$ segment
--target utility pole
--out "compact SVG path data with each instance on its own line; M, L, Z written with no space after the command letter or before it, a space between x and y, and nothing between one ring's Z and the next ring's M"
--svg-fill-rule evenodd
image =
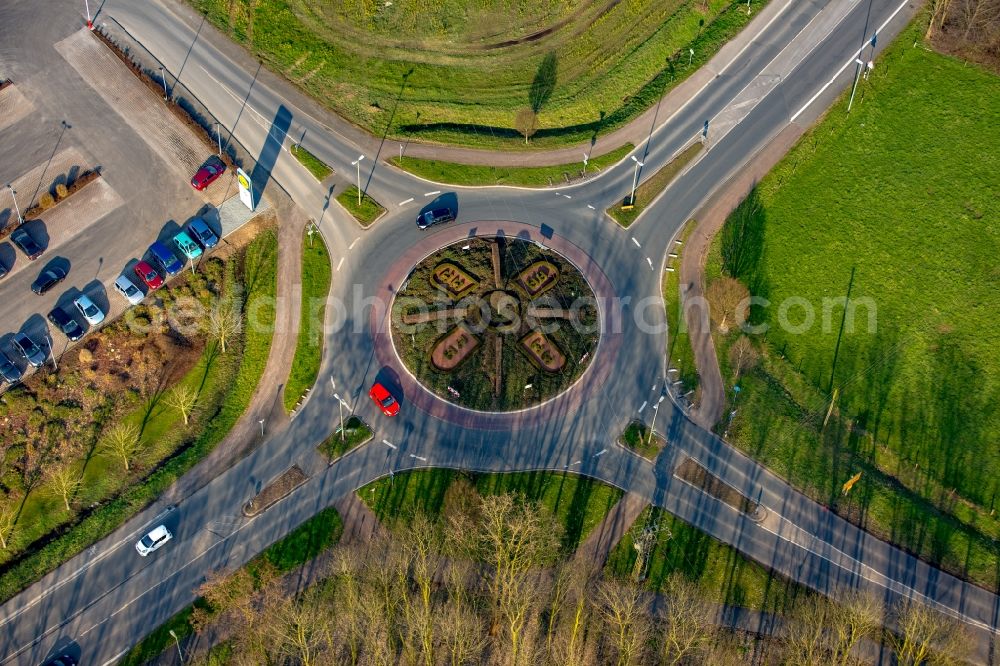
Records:
M362 196L360 178L360 163L365 159L365 155L361 155L357 160L352 162L351 164L357 166L357 178L358 200L358 205L360 208Z
M16 192L10 183L5 186L10 190L15 209L17 216L19 225L24 223L24 219L21 215L19 208L16 201Z

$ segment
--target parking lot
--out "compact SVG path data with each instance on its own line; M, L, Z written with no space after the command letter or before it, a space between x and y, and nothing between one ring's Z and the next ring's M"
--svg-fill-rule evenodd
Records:
M10 345L14 332L24 332L57 356L70 347L70 341L45 319L53 308L62 307L86 329L83 315L72 306L72 300L84 293L112 320L128 306L126 299L112 288L116 277L125 272L145 291L132 269L153 241L162 241L183 258L171 239L195 216L203 216L218 235L222 230L217 205L236 192L229 171L202 193L192 188L189 182L198 165L212 154L184 125L93 36L76 26L53 24L50 46L37 48L38 58L1 73L15 84L0 92L0 100L13 122L0 123L0 143L4 157L0 162L0 187L12 182L22 215L48 187L75 172L99 168L102 176L22 227L45 249L38 259L31 261L6 238L0 241L0 260L10 273L0 280L0 349L23 369L28 364ZM31 284L48 265L67 269L67 277L41 296L32 292ZM0 225L9 231L18 219L10 193L5 187L0 195Z

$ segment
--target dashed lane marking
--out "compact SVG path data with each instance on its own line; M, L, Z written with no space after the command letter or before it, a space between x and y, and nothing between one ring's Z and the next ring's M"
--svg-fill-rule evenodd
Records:
M637 239L633 237L631 239L634 244L638 247L641 248L641 245Z
M405 205L415 200L411 197L399 203L398 205L401 206Z

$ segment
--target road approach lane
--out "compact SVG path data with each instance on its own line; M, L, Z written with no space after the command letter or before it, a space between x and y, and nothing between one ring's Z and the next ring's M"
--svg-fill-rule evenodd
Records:
M788 521L775 529L800 528L779 536L673 478L664 458L655 467L610 444L641 403L662 395L664 334L643 332L628 316L614 381L602 394L581 396L579 405L557 404L540 424L513 430L464 428L412 408L391 421L379 417L364 393L377 368L366 312L346 312L342 326L330 330L320 380L288 429L271 437L236 467L184 501L167 520L184 520L184 534L136 570L130 543L97 548L103 559L55 593L40 597L41 585L7 603L0 612L5 664L40 658L59 640L79 640L87 658L101 664L194 598L192 590L210 569L221 565L236 566L338 496L372 479L422 463L481 470L568 469L599 478L639 494L791 577L819 589L860 578L875 586L865 566L895 581L906 595L915 587L974 617L993 621L994 595L944 576L831 515L710 434L695 428L669 400L660 404L659 422L674 447L669 456L690 455L747 493L757 490L764 506ZM748 117L677 183L639 225L625 233L602 220L601 207L622 196L632 174L629 163L581 186L564 189L570 200L554 192L527 192L502 188L460 189L460 220L517 220L532 226L550 225L559 241L584 248L604 270L619 295L657 299L663 248L678 226L718 183L789 119L795 101L808 99L841 63L844 44L856 44L861 33L858 6ZM376 425L376 440L313 477L275 509L252 520L231 517L256 488L295 461L317 471L313 445L335 427L334 391L346 399L356 413ZM334 253L359 239L348 271L334 280L333 296L349 304L356 293L373 297L386 262L401 255L419 238L410 211L404 208L361 234L345 218L328 215L323 231L335 239ZM323 194L320 188L297 176L283 153L274 176L311 214ZM376 169L372 193L421 197L427 185L381 164ZM263 126L241 121L235 134L249 147L263 145ZM231 94L210 88L197 94L213 109ZM658 151L654 135L647 172L669 157L667 150ZM69 580L79 557L46 581ZM875 3L873 15L885 18L895 8L889 3ZM196 47L184 70L188 72L205 55ZM138 533L150 522L149 514L129 524ZM165 33L179 30L166 19L155 28ZM662 308L650 310L651 323L662 323ZM629 239L641 236L642 255ZM865 561L865 565L840 557L840 552ZM339 153L353 159L355 151L346 146ZM334 154L329 161L349 174ZM678 142L689 128L675 129ZM379 444L384 437L398 448ZM816 540L802 543L802 533ZM112 14L122 8L109 2Z

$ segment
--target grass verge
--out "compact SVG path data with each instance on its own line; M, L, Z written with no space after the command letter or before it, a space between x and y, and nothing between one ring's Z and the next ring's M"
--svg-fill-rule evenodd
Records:
M756 337L761 359L756 368L743 375L730 432L731 441L840 514L950 572L994 589L1000 581L1000 526L995 506L1000 489L1000 412L996 398L1000 393L1000 331L995 325L1000 306L996 257L1000 248L1000 199L996 176L1000 169L1000 107L987 101L1000 98L1000 78L983 69L921 47L926 15L917 18L881 56L869 78L860 84L849 116L847 93L759 185L753 232L716 239L705 275L729 272L771 303L752 312L750 321L767 326L766 334ZM721 366L727 367L732 334L717 345ZM859 470L864 476L845 498L840 486ZM878 174L878 178L857 179L857 173Z
M318 181L322 181L333 173L333 169L307 150L296 144L293 144L289 151Z
M474 186L481 185L500 185L532 187L560 186L583 176L583 162L539 167L497 167L486 165L473 165L405 157L401 159L395 157L390 160L392 164L418 176L437 183ZM595 172L602 170L616 163L627 156L635 148L631 144L627 144L609 153L588 161L588 170Z
M657 508L648 506L611 552L605 568L606 572L617 577L632 579L637 556L634 544L635 535L646 526L655 526L659 530L646 566L643 584L650 590L659 591L672 573L678 572L697 584L707 599L719 603L770 611L786 610L798 595L808 592L796 584L771 572L763 566L743 556L733 548L720 542L678 518Z
M698 141L682 151L670 162L657 171L653 176L636 188L634 206L629 209L623 209L623 203L618 203L608 208L606 212L610 216L624 228L628 228L639 216L673 180L702 150L702 145Z
M108 535L125 521L146 507L215 447L231 429L248 405L267 361L273 327L273 304L275 295L277 237L272 229L266 229L245 248L240 278L244 286L247 310L256 312L259 326L247 326L240 340L234 340L227 353L222 355L218 362L234 364L224 399L214 406L203 430L163 461L142 481L129 486L115 497L91 511L83 519L37 550L28 554L5 568L0 578L0 598L8 599L92 544ZM232 262L227 262L227 270L235 272Z
M319 445L318 450L331 462L339 458L348 452L370 440L373 436L373 430L356 416L351 416L344 424L343 435L340 427L323 442Z
M670 367L678 371L672 380L682 382L678 394L685 395L692 391L697 392L699 378L680 294L680 271L685 244L697 225L696 220L689 220L675 238L681 243L680 247L675 244L677 258L668 257L668 268L674 269L663 272L663 295L668 326L667 355Z
M483 496L512 492L521 493L529 500L536 501L550 510L564 529L562 544L565 553L574 550L590 531L622 497L622 491L597 481L571 474L547 472L525 472L501 474L473 474L445 469L432 469L403 472L368 484L357 491L358 495L373 510L380 520L388 522L416 511L422 511L433 517L440 515L453 503L467 501L470 492Z
M354 186L349 186L346 190L337 195L336 200L364 227L368 227L381 216L385 212L385 208L365 193L361 198L359 205L358 189Z
M339 514L334 508L330 507L321 511L251 560L246 566L254 580L258 580L260 569L270 567L280 574L287 573L311 560L337 543L342 533L343 527ZM172 629L181 641L193 632L190 621L195 608L212 610L204 600L198 599L145 637L122 658L121 666L142 666L151 662L163 652L175 649L170 633Z
M329 292L332 272L329 254L322 234L315 232L310 234L307 228L303 242L302 267L302 304L296 349L284 391L283 398L286 411L292 411L309 388L315 384L322 359L323 345L323 329L326 299Z

